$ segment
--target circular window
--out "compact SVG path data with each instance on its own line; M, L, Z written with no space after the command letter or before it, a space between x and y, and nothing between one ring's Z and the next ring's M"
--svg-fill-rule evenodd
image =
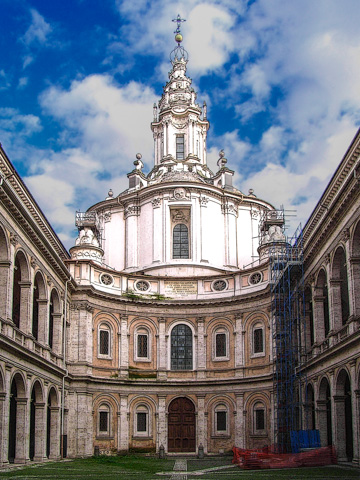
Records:
M113 284L113 277L111 275L107 274L101 274L100 278L100 282L103 284L108 286Z
M251 274L249 278L249 284L251 285L255 285L261 282L262 280L262 273L260 272L256 272L252 274Z
M227 289L228 287L228 282L225 280L216 280L212 283L211 287L213 291L222 291Z
M144 292L148 291L150 288L150 283L144 280L139 280L134 283L134 286L137 291Z

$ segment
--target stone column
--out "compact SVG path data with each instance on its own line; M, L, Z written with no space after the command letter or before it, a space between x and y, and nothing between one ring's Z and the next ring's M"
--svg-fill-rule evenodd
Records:
M341 297L341 281L332 279L329 283L330 289L329 294L330 300L329 304L330 326L330 331L336 331L340 329L342 325L342 320Z
M167 353L166 336L165 332L166 326L166 319L162 317L158 318L159 325L158 348L158 379L167 379Z
M211 209L207 208L209 200L206 196L202 195L199 197L200 207L200 213L199 211L200 219L200 255L200 261L203 262L208 263L212 256L212 242L208 241L211 237L211 233L209 229L211 224Z
M2 459L3 465L8 464L8 452L9 430L10 404L10 396L11 386L10 381L11 377L12 367L10 364L5 364L5 369L4 388L5 394L3 408L3 418L1 439L0 450L0 455L2 455Z
M28 437L27 432L28 431L27 424L27 420L28 398L16 398L16 443L14 464L22 464L29 460L26 451L28 450L28 446L25 441Z
M0 261L0 296L1 300L0 305L0 318L6 319L11 317L10 308L10 296L11 292L10 285L10 266L11 262L7 260L2 260L4 261Z
M237 215L237 209L235 205L224 200L222 206L222 211L224 215L225 225L225 266L237 267Z
M121 335L120 342L120 376L124 377L128 377L129 354L128 337L128 315L121 315L121 320L120 331Z
M51 435L50 442L50 448L49 459L59 460L60 456L60 408L57 406L50 406L50 431ZM86 447L83 451L82 455L86 455ZM81 421L85 424L84 417Z
M35 403L35 443L34 462L43 462L46 458L45 443L46 433L45 412L46 414L45 403L43 402L41 403Z
M346 442L345 419L345 396L341 395L333 395L334 407L334 420L333 431L335 425L335 436L333 436L334 442L336 449L338 457L338 461L341 462L347 461L346 448Z
M164 447L166 452L168 451L167 432L167 425L166 402L166 395L158 395L158 407L157 430L157 452L162 444Z
M120 429L120 433L119 450L122 452L127 452L129 448L129 423L128 400L128 395L122 394L120 396L120 422L121 426Z
M32 331L31 319L30 310L30 301L31 281L23 281L19 283L21 289L20 298L20 330L27 334L31 335Z
M351 399L353 427L353 463L358 465L360 461L359 450L360 445L359 438L360 433L359 430L359 419L360 417L358 408L359 404L357 392L359 392L356 388L357 383L356 380L356 360L350 361L351 392Z
M348 269L350 269L351 273L349 277L349 288L350 310L350 315L360 316L360 297L358 293L360 286L360 257L351 257L349 263Z
M48 302L46 298L42 298L44 299L38 299L38 341L43 344L48 344L48 330L49 332L48 325ZM35 298L34 301L36 301Z
M246 430L244 410L244 393L236 393L236 405L235 428L235 446L238 448L245 448L245 442Z
M314 333L314 337L315 343L322 343L325 339L324 316L324 308L323 304L324 298L323 296L315 296L313 304L314 306L314 318L316 327Z
M158 197L153 199L151 203L153 207L153 236L152 240L153 250L153 255L152 262L161 262L164 257L163 232L162 204L162 200Z
M198 342L197 349L197 379L204 379L206 376L206 346L205 341L206 343L206 337L204 334L204 317L197 317L197 344Z
M243 377L244 371L243 373L244 363L244 340L245 332L243 329L242 314L235 314L235 330L234 334L235 336L234 340L235 346L234 344L235 354L235 365L236 373L235 373L237 377Z
M76 440L77 446L75 456L91 456L93 453L93 427L92 404L92 395L85 390L83 391L77 391L75 399L76 404L71 406L73 407L75 416L75 423L73 424L70 419L70 433L75 429ZM57 447L56 453L59 454L59 447ZM58 429L58 436L60 439L59 431ZM70 405L70 398L69 400L69 407ZM52 455L52 449L50 453ZM60 418L58 414L58 418Z
M63 354L62 350L63 344L63 333L64 335L63 329L62 314L60 313L54 313L53 316L53 345L52 349L54 353L58 355L62 355ZM48 343L49 339L48 338L46 343Z
M7 458L4 457L5 452L4 443L6 435L5 434L5 426L4 428L5 420L5 407L6 393L1 391L0 396L0 466L4 465L8 463Z
M138 217L140 214L140 206L135 204L133 205L127 205L124 211L125 223L125 243L126 247L125 260L125 268L130 268L138 266Z
M354 435L357 435L357 449L356 451L354 447L354 456L353 461L356 465L360 465L360 442L359 438L360 426L360 390L358 389L354 391L355 401L355 408L353 412L353 417L355 421L354 424Z
M201 443L204 448L204 453L207 454L207 433L205 413L205 395L198 394L197 396L196 394L198 406L197 423L197 444L196 448L198 448Z

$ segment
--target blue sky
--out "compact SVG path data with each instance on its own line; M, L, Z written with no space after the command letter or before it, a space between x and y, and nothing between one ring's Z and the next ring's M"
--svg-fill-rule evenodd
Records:
M360 124L360 8L357 0L214 0L169 2L165 0L32 0L2 0L0 50L0 141L63 242L69 247L73 244L75 209L85 210L94 203L105 198L110 187L116 196L127 187L126 173L132 170L136 152L142 152L146 172L151 169L153 161L153 142L150 127L153 103L159 99L170 68L169 54L174 46L174 24L170 21L179 14L187 20L182 26L183 44L189 53L188 73L198 94L199 103L207 101L211 126L208 136L208 165L215 170L219 150L224 148L229 168L236 170L235 185L246 194L251 187L257 196L298 213L293 225L306 221Z

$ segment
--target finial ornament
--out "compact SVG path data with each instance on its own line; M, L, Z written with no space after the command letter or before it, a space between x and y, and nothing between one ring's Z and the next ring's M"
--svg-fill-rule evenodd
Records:
M173 32L177 35L175 35L175 40L178 44L179 47L183 39L183 37L180 31L180 29L181 23L186 21L186 20L181 18L180 14L178 14L176 19L173 19L172 22L176 22L177 23L177 27L175 31Z
M173 65L177 62L179 61L186 62L188 61L188 53L181 44L183 37L180 30L181 24L182 23L186 21L185 19L181 18L180 14L178 14L176 19L173 19L172 22L176 22L177 23L177 27L175 31L174 30L175 36L175 41L177 42L177 46L172 51L170 54L170 59Z
M224 168L227 162L227 159L225 158L225 154L224 150L220 150L219 153L219 158L217 162L219 169Z

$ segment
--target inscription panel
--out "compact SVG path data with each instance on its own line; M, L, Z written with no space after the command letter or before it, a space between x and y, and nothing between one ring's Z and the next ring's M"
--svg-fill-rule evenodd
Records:
M165 291L165 295L174 296L186 296L190 294L197 294L197 281L164 281Z

